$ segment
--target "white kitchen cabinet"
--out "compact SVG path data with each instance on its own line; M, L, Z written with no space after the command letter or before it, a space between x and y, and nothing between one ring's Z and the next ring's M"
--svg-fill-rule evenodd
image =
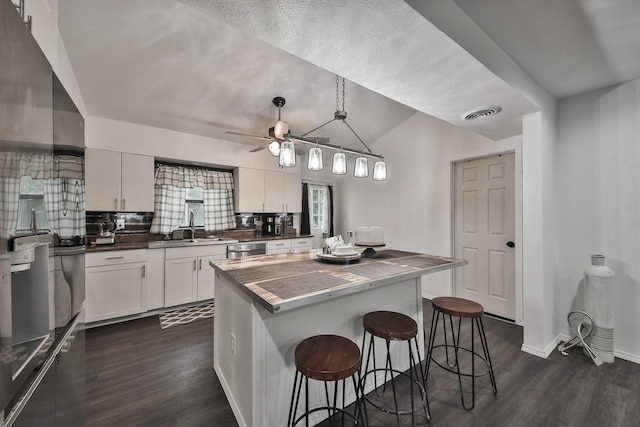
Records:
M164 283L164 275L165 249L151 249L148 251L147 298L147 310L152 310L164 307L165 288Z
M165 278L164 305L167 307L214 298L215 278L213 270L209 265L209 261L226 258L226 245L208 245L202 246L175 248L165 248Z
M265 191L264 172L263 170L244 168L238 168L234 170L234 181L235 189L234 200L236 212L264 212L264 197Z
M281 254L290 252L294 252L307 251L312 249L312 238L296 238L292 239L283 239L267 240L267 254Z
M91 211L146 212L152 212L154 208L154 157L111 151L86 148L85 156L86 210Z
M271 240L267 241L266 250L267 254L271 255L274 254L279 254L288 253L291 249L291 241L287 239L279 239L275 240Z
M236 212L301 212L301 174L287 173L276 171L267 171L244 168L236 168L234 175L236 191L234 195Z
M85 302L87 323L115 318L145 312L147 308L147 249L140 250L110 251L87 253L85 257L85 277L86 295Z

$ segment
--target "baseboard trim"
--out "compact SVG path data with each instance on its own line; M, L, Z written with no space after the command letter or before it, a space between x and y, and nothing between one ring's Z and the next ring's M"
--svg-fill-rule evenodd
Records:
M554 339L543 349L535 347L530 346L523 343L521 347L521 351L537 356L546 360L550 354L555 350L557 346L560 341L561 336L559 335Z
M640 364L640 355L637 355L630 353L614 349L614 357L618 358L634 363ZM566 342L573 338L567 335L563 334L560 337L561 341Z

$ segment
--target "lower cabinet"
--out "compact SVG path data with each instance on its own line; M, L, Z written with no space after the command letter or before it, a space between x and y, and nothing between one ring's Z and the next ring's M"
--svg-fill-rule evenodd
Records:
M297 252L311 250L312 248L312 238L295 238L293 239L284 239L268 240L267 243L267 249L266 247L267 254L282 254L290 252Z
M85 258L86 312L86 319L87 323L141 313L147 311L147 249L134 250L110 251L87 253Z
M165 249L165 263L164 274L165 288L164 303L167 307L214 298L215 277L213 268L209 266L209 261L222 259L226 258L226 245L193 246L192 247L170 248Z

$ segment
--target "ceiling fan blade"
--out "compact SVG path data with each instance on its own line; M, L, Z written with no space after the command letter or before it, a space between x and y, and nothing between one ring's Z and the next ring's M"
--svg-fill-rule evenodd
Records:
M257 147L253 148L255 149L250 150L250 152L257 152L266 149L268 146L268 144L264 145Z
M272 141L274 139L271 137L264 136L260 136L249 134L241 133L239 132L227 131L224 133L236 135L249 137L268 141Z

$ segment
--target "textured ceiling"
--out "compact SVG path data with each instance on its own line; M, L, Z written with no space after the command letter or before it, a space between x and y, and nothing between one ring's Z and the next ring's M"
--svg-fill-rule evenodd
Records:
M640 0L539 0L531 1L495 0L452 0L523 69L555 98L560 99L635 79L640 77Z
M495 140L521 133L521 116L535 108L402 1L340 3L331 1L249 2L236 1L191 3L168 0L130 0L126 2L91 0L61 0L59 4L59 28L90 115L98 116L257 145L261 141L224 134L228 130L264 135L277 117L277 109L270 103L274 96L284 96L287 102L281 114L296 134L301 134L332 118L336 109L335 72L346 77L346 108L349 123L365 142L370 144L418 111L470 128ZM333 123L317 132L317 136L329 136L333 143L356 149L363 147L341 123ZM490 121L463 122L460 117L465 111L498 103L504 111Z

